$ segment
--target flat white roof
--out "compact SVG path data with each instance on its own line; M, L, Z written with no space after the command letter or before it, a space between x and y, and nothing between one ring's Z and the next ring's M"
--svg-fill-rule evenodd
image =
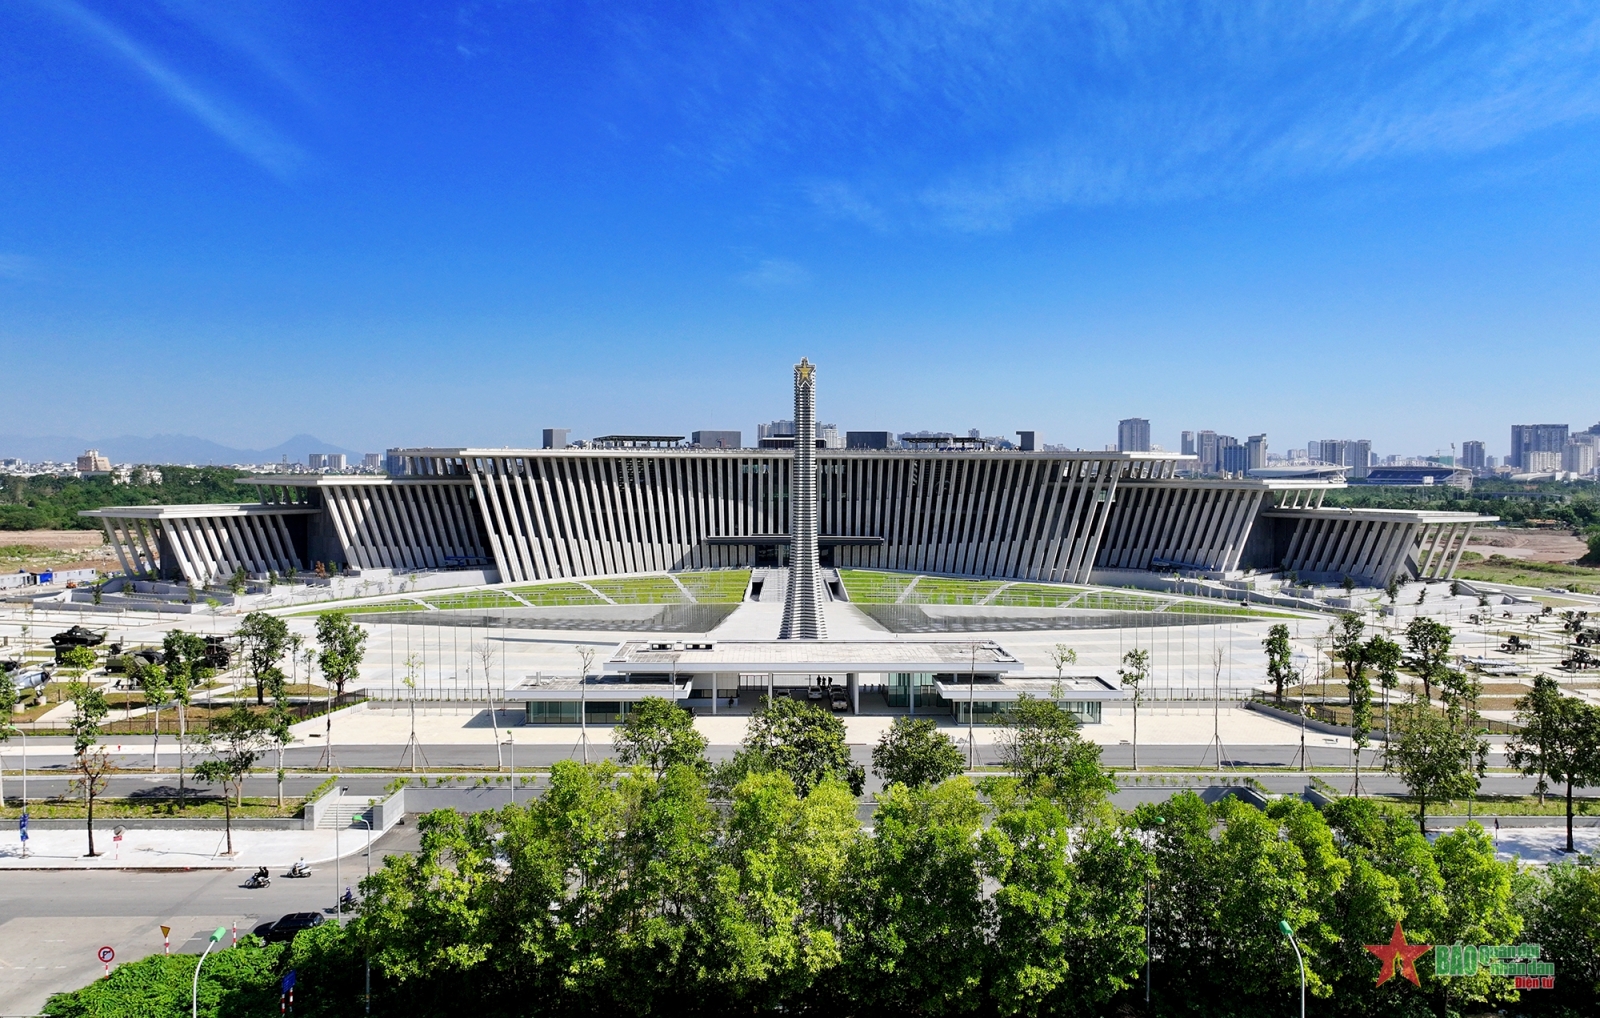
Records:
M226 503L216 504L114 506L78 512L79 516L89 518L144 519L194 518L278 515L308 515L322 512L320 507L297 504L259 503Z
M666 676L644 681L632 680L616 675L589 676L586 683L575 677L527 676L521 685L504 690L503 699L510 701L576 701L585 700L596 702L636 701L651 697L658 697L675 701L688 697L690 684L688 676L679 677L675 682Z
M688 639L674 641L641 639L622 643L603 666L607 674L646 672L810 674L848 672L910 672L915 673L964 672L971 668L990 674L1021 671L1022 663L993 640L867 640L841 641L823 640L721 641Z
M982 679L969 683L958 677L950 682L936 681L934 685L942 697L954 701L964 701L970 698L975 702L1016 701L1023 693L1036 698L1081 701L1103 701L1131 699L1129 691L1098 676L1064 676L1058 680L1055 676L1023 676L1009 675L998 678Z

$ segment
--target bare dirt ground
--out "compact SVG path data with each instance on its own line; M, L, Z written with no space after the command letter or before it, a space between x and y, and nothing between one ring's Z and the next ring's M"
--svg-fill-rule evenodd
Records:
M1564 530L1505 529L1476 532L1468 548L1487 557L1494 554L1527 561L1553 563L1569 563L1588 554L1585 541Z
M105 540L103 532L80 530L33 530L29 531L0 531L0 571L11 572L22 569L48 566L54 568L97 568L103 571L116 563L115 555Z
M62 551L69 550L85 550L104 547L106 543L103 532L96 530L21 530L17 531L0 531L0 546L24 546Z

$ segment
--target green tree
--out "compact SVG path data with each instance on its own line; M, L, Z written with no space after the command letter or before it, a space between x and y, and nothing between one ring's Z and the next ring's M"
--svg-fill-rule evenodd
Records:
M864 841L852 864L844 911L844 956L848 959L854 1007L864 1012L940 1014L974 1010L980 1002L983 967L983 930L986 918L977 836L984 810L971 783L960 776L933 788L914 789L892 784L878 801L872 837Z
M1134 770L1138 769L1137 755L1138 743L1138 716L1142 698L1143 684L1149 675L1149 651L1142 649L1134 649L1123 654L1122 665L1118 672L1122 685L1131 688L1133 695L1133 719L1132 766Z
M1369 744L1372 725L1372 689L1364 669L1360 669L1354 677L1347 680L1348 700L1351 711L1351 721L1353 752L1353 794L1359 794L1359 775L1361 754Z
M5 744L17 731L12 720L18 700L17 686L8 672L0 671L0 745ZM3 781L3 761L0 761L0 807L3 807L5 801Z
M1267 1013L1259 1004L1285 998L1299 987L1299 974L1276 929L1282 919L1296 930L1306 957L1308 991L1316 998L1332 994L1323 963L1334 935L1324 924L1350 873L1320 812L1303 804L1285 803L1266 813L1229 796L1209 806L1191 792L1181 792L1164 803L1139 806L1128 821L1149 838L1156 865L1151 894L1154 1014L1192 1010L1195 1002L1217 1002L1207 1009L1214 1014Z
M1440 835L1432 845L1442 883L1445 912L1443 920L1437 923L1433 935L1439 944L1519 944L1524 922L1514 909L1514 879L1518 868L1514 862L1497 860L1494 843L1480 825L1471 823ZM1440 1013L1460 1012L1470 1005L1493 1005L1508 1002L1506 978L1491 976L1485 965L1474 974L1432 981L1443 1006Z
M747 774L755 771L776 770L788 774L800 795L804 795L819 782L828 777L836 778L849 786L853 794L861 794L865 777L865 769L851 762L842 722L825 709L791 698L781 698L763 705L751 718L741 749L734 758L718 768L714 779L720 787L730 788Z
M704 755L708 740L695 729L693 716L690 712L663 698L651 697L637 702L620 725L612 733L619 759L628 765L643 764L658 778L673 764L684 764L703 776L709 774L709 765Z
M1459 795L1466 795L1476 785L1471 773L1473 745L1448 718L1439 714L1426 699L1413 696L1399 713L1399 736L1393 753L1400 776L1417 805L1419 829L1425 834L1428 802L1445 802Z
M1449 627L1433 619L1419 616L1412 619L1405 631L1407 645L1418 673L1424 684L1424 697L1432 699L1432 686L1441 679L1453 640L1453 636Z
M85 646L73 646L61 654L60 661L61 666L80 678L84 676L95 667L98 658L92 648Z
M1052 648L1049 655L1051 662L1057 670L1057 681L1061 680L1063 671L1066 666L1076 663L1078 658L1076 650L1065 644L1057 643Z
M1527 776L1536 776L1535 790L1542 805L1549 789L1546 758L1559 735L1563 695L1557 682L1544 674L1535 676L1531 690L1515 702L1518 730L1508 745L1508 762Z
M1560 695L1550 696L1548 689L1541 689L1536 681L1535 689L1518 702L1519 717L1531 723L1515 736L1508 750L1509 763L1526 774L1540 772L1565 785L1567 842L1566 852L1575 852L1573 832L1573 789L1600 784L1600 709L1574 698Z
M1385 690L1384 703L1385 743L1385 767L1388 767L1391 729L1392 692L1398 688L1398 671L1403 659L1403 651L1399 644L1376 632L1367 642L1363 656L1367 664L1376 670L1381 688Z
M318 664L325 679L335 685L338 697L343 695L346 683L358 677L368 634L344 612L332 611L317 615L316 638L321 648L318 658Z
M177 738L179 761L178 771L180 809L186 802L186 761L188 744L187 721L187 708L191 702L193 688L208 681L214 672L205 662L206 643L203 636L174 629L164 636L162 661L171 698L178 708L179 730Z
M1343 613L1336 624L1332 636L1332 646L1335 657L1340 660L1348 683L1354 681L1362 672L1366 663L1365 656L1366 646L1363 640L1366 625L1360 615L1353 613Z
M1297 678L1292 663L1292 650L1289 627L1285 624L1275 624L1269 630L1268 635L1262 642L1267 658L1267 672L1275 686L1275 702L1281 706L1284 701L1285 685Z
M887 784L902 783L913 789L938 784L963 772L965 763L960 749L938 727L932 719L898 716L879 740L872 753L872 770Z
M1540 992L1556 996L1555 1003L1567 1006L1572 1014L1581 1014L1600 998L1600 869L1593 855L1586 855L1545 867L1530 867L1519 890L1518 910L1525 919L1523 935L1527 942L1541 944L1541 960L1554 963L1558 976L1554 990Z
M86 824L89 857L97 855L94 844L93 821L95 800L105 789L111 764L109 756L97 743L101 725L108 713L109 707L102 691L89 683L79 680L69 684L68 695L74 707L68 722L73 738L75 779L76 790L84 796L86 807Z
M1101 748L1097 743L1081 738L1077 718L1052 699L1037 699L1023 693L1004 719L1000 742L1002 761L1012 774L1023 795L1048 797L1060 804L1075 825L1103 812L1110 794L1116 790L1116 784L1101 764Z
M132 673L132 678L142 691L145 705L152 718L153 743L152 748L152 771L159 770L159 714L162 706L170 700L172 691L167 679L165 666L159 663L137 665Z
M241 640L243 657L255 683L257 704L263 705L269 691L275 699L279 697L284 676L278 666L289 646L289 632L287 624L283 619L261 611L248 613L241 622L237 634Z
M1458 730L1470 753L1468 777L1470 783L1469 794L1475 795L1487 768L1489 745L1486 737L1489 731L1483 725L1478 706L1483 684L1474 674L1446 667L1440 674L1440 693L1446 708L1446 716L1452 726Z
M1131 834L1098 823L1077 831L1059 803L1044 797L1019 796L998 804L995 819L979 840L983 874L995 887L991 895L986 980L993 1009L1000 1015L1100 1014L1111 998L1133 986L1143 959L1143 890L1149 866L1142 848Z
M1431 845L1401 808L1374 800L1344 797L1323 808L1338 854L1349 864L1349 876L1328 903L1321 907L1322 922L1335 939L1323 950L1320 968L1334 988L1334 999L1352 1001L1351 1014L1385 1013L1370 1003L1364 1010L1360 1004L1374 992L1374 961L1363 945L1384 938L1401 919L1412 941L1430 938L1446 917L1447 906ZM1391 984L1383 988L1390 1014L1433 1013L1419 1004L1421 992Z
M738 881L729 890L735 918L724 923L727 939L735 942L736 969L741 978L733 983L735 994L751 1013L772 1013L794 1008L794 1002L815 996L819 983L835 979L843 960L840 936L842 893L851 858L859 851L860 826L856 816L856 801L846 786L834 779L826 779L801 798L786 773L767 772L749 775L734 788L726 827L724 859Z
M203 741L212 757L195 766L196 778L223 786L227 854L232 855L231 826L232 797L242 807L243 783L271 741L273 722L268 715L253 711L244 703L237 703L228 711L212 719Z
M268 716L269 720L268 740L270 749L276 752L277 756L275 772L277 791L277 807L281 810L284 806L284 786L286 774L284 763L285 750L292 743L294 738L291 727L295 722L295 718L289 711L286 704L281 700L274 704Z

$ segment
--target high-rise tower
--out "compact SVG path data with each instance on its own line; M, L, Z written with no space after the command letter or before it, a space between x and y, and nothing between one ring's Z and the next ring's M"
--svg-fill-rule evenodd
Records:
M817 492L815 366L804 358L794 369L794 417L795 437L790 487L790 536L789 579L780 639L824 639L826 635L821 599L818 551L819 509Z

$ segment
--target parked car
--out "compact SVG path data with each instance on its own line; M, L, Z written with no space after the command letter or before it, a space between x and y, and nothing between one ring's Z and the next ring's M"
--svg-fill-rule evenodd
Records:
M253 932L269 943L292 941L299 932L318 926L324 922L326 918L320 913L312 912L286 914L275 922L265 923L257 926Z

